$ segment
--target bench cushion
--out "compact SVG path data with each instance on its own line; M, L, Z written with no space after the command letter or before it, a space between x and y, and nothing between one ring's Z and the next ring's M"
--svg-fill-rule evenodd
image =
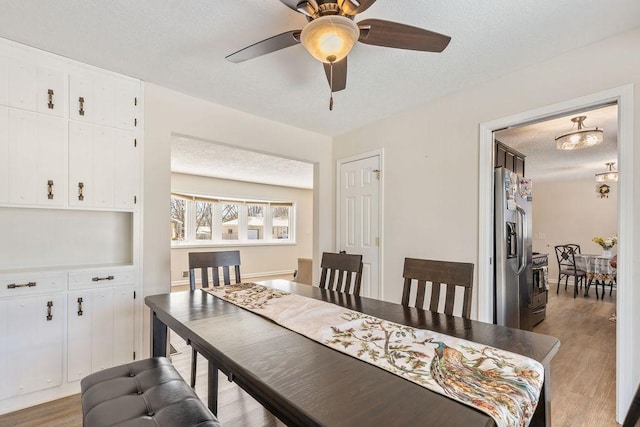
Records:
M216 418L183 379L167 358L158 358L146 359L96 372L84 378L81 382L84 427L119 426L123 427L152 426L221 426Z

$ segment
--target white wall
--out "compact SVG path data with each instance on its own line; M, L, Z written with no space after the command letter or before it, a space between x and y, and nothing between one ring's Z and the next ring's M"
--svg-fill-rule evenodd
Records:
M254 245L248 245L216 247L201 247L175 248L171 249L171 283L188 283L188 279L182 279L182 272L188 270L188 253L196 251L227 250L240 250L241 262L241 276L245 278L284 272L293 272L297 267L297 258L311 258L312 254L313 206L313 190L260 184L191 175L173 173L171 180L171 192L259 200L290 201L295 203L296 210L295 233L295 244L283 244L264 246Z
M491 194L479 194L479 124L630 84L640 85L640 28L592 45L566 53L550 61L533 65L464 91L447 96L362 128L334 138L334 158L338 159L382 147L385 151L384 184L385 188L384 259L384 298L393 301L400 300L403 257L410 256L472 262L478 266L479 200ZM629 360L640 360L640 311L636 310L629 318L622 335L625 348L630 350ZM632 227L630 235L618 236L631 242L631 258L624 261L633 268L629 283L640 283L640 227ZM640 377L640 364L624 365L624 389L617 389L625 412ZM633 170L626 170L633 187L633 212L640 212L640 149L633 150ZM640 130L640 91L637 87L633 93L633 107L626 112L634 123L633 132L636 147ZM473 315L478 312L478 293L487 291L489 284L475 283ZM640 288L630 285L625 292L630 301L640 304ZM598 58L587 63L584 58Z
M170 229L167 225L171 192L170 156L172 135L180 135L208 140L262 152L314 163L314 192L313 257L317 266L322 250L332 250L334 245L333 193L332 180L333 170L331 138L329 137L265 119L202 100L151 84L146 83L144 97L145 112L144 139L143 204L143 273L144 295L150 295L168 292L170 288ZM145 342L148 342L149 326L145 326Z
M580 244L582 253L599 254L603 249L592 241L593 237L608 237L617 235L617 183L610 183L611 190L608 198L599 198L595 190L595 179L549 182L534 182L533 187L534 192L533 209L533 251L549 254L549 279L556 282L558 277L557 260L553 246L570 243ZM555 292L556 286L552 284L551 289ZM612 253L616 253L616 246Z

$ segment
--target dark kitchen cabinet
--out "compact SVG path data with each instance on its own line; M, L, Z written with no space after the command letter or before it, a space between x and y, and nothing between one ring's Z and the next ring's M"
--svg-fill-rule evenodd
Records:
M525 155L507 146L496 140L495 143L494 167L503 167L523 177L525 176Z

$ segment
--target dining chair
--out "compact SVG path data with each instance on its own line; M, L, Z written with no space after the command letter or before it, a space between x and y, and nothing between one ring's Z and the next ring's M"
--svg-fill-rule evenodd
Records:
M456 288L463 288L462 318L470 319L473 284L474 264L423 259L405 258L403 275L404 279L404 285L401 304L410 307L410 299L413 282L417 284L415 307L423 309L427 287L427 282L431 282L431 290L429 310L437 313L440 303L441 286L445 285L446 293L444 307L444 314L453 315L456 293Z
M240 253L237 249L233 251L201 252L192 252L188 253L189 267L190 291L196 291L196 270L200 271L201 284L202 288L208 288L210 284L209 275L209 269L211 269L211 278L213 286L229 285L231 283L230 272L230 268L234 267L235 283L241 283L240 266ZM195 387L196 380L197 360L198 353L192 346L191 383L191 387ZM222 283L220 279L220 269L222 269Z
M359 295L361 286L363 265L362 260L362 255L340 253L324 252L321 261L321 277L319 287L345 293Z
M575 244L555 245L555 251L558 264L558 276L557 289L556 293L558 294L561 281L564 277L565 283L565 292L567 288L569 277L574 277L574 299L578 293L578 284L582 289L582 286L587 284L587 276L586 271L577 268L576 265L575 255L581 253L580 245Z

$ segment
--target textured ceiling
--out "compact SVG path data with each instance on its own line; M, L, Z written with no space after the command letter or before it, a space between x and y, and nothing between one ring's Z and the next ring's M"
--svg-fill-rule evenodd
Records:
M171 145L171 168L173 172L266 184L309 189L313 188L313 164L235 148L210 142L180 137L173 137Z
M334 112L328 112L329 90L321 64L312 59L299 45L239 64L228 63L223 57L241 48L284 31L302 28L306 20L277 0L109 0L0 0L0 36L131 76L236 109L328 135L336 135L433 99L457 91L627 30L640 26L640 0L495 0L489 1L467 0L380 0L355 19L380 18L425 28L453 37L449 47L441 54L408 51L357 44L350 55L347 89L336 94Z
M370 9L356 17L356 21L374 17L426 28L453 37L449 47L441 54L408 51L357 44L350 55L347 89L336 94L334 112L328 112L328 87L321 64L312 59L299 45L239 64L228 63L223 57L241 48L281 32L302 27L306 19L277 0L110 0L0 0L0 36L256 115L328 135L338 135L384 117L496 77L627 30L640 26L640 0L545 0L529 1L495 0L488 2L473 0L378 0ZM569 179L602 171L606 161L616 161L617 119L609 110L608 117L589 112L586 125L604 127L606 143L601 147L567 153L556 152L553 138L571 128L569 118L502 132L499 139L527 155L527 174L537 179ZM201 141L174 140L172 166L174 171L306 188L311 188L311 165L279 159ZM258 170L251 161L270 167Z
M494 137L506 145L526 155L525 166L525 175L535 181L579 179L583 178L594 178L595 173L606 171L605 162L617 162L618 122L618 110L617 105L612 105L524 126L503 130L495 133ZM570 118L580 115L588 116L583 125L588 128L597 127L603 129L604 139L602 144L588 148L566 151L556 149L555 138L575 128Z

